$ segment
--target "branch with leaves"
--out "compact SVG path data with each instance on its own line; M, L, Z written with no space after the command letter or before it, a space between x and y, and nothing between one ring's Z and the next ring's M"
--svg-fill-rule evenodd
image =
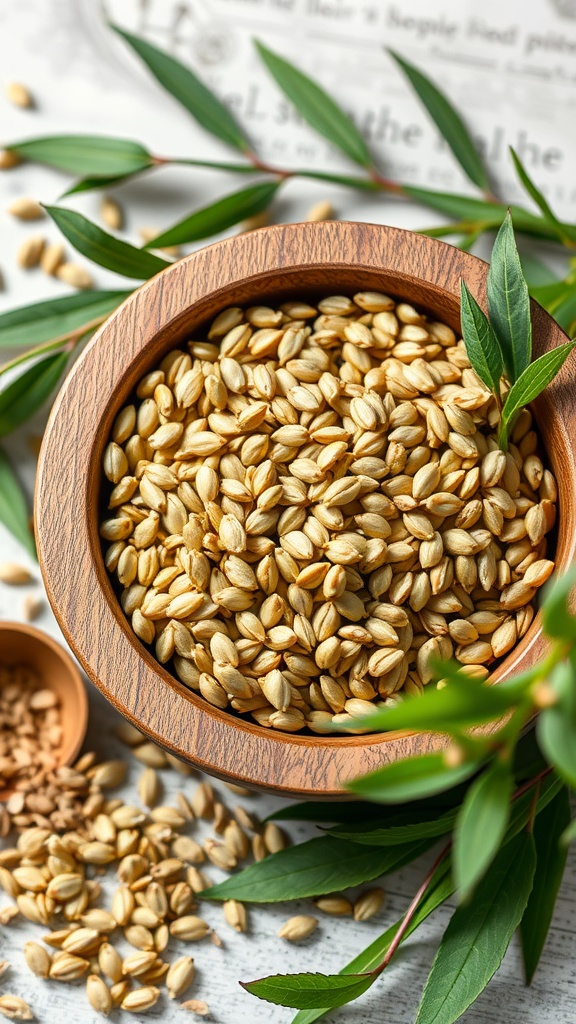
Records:
M269 209L279 191L293 179L305 178L412 201L450 217L453 222L426 232L434 237L452 236L468 249L481 234L499 229L508 209L492 192L487 170L462 117L427 76L396 53L388 51L419 98L468 180L481 193L477 198L417 188L390 180L379 171L366 142L352 120L318 83L258 41L255 46L268 73L311 128L360 169L358 174L270 166L257 155L242 125L220 99L187 67L150 43L116 27L116 31L145 64L157 81L204 129L240 155L240 161L201 160L154 155L140 142L102 136L76 135L48 136L14 143L6 148L17 158L35 161L79 177L65 195L113 186L171 164L256 177L250 184L190 213L139 248L108 233L77 212L54 205L45 208L73 248L97 265L141 283L169 264L149 249L203 241ZM44 402L63 375L68 357L130 293L123 291L92 291L18 308L0 316L0 348L17 347L24 351L0 368L0 374L26 363L26 400L14 414L14 393L0 392L0 419L2 434L16 428ZM516 153L511 153L520 182L538 212L514 204L511 208L517 232L572 250L576 245L576 225L561 222L530 178ZM565 279L557 282L539 265L539 283L531 292L567 331L576 325L576 270L572 264ZM512 387L503 412L501 442L504 448L513 415L512 399L525 405L531 392L513 371L516 364L503 361L503 371ZM481 345L493 338L471 298L465 296L469 341L476 332ZM496 362L482 375L480 358L474 368L498 397L503 390ZM20 488L7 460L3 472L13 490ZM0 505L0 520L14 530L14 515L3 515ZM540 378L540 390L551 367ZM498 327L491 309L492 328Z
M416 1024L453 1024L478 997L500 965L514 933L519 927L527 983L531 981L544 947L566 861L568 843L576 838L576 821L571 822L570 793L576 791L576 618L569 603L576 582L576 569L548 586L542 609L543 629L550 643L544 660L524 673L489 688L450 664L438 664L435 679L422 694L367 716L362 723L373 731L405 730L437 733L450 743L442 751L391 763L348 785L361 802L294 804L272 815L273 819L323 822L323 835L275 854L200 894L204 899L266 903L315 896L367 882L403 867L440 843L439 853L403 916L335 975L306 972L293 975L274 975L244 984L245 989L262 999L299 1010L292 1024L309 1024L363 994L385 973L399 948L436 908L457 893L458 904L442 937L418 1009ZM525 728L539 715L535 732Z

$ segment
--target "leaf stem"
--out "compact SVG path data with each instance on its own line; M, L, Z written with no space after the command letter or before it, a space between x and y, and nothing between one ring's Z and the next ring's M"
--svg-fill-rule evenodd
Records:
M549 766L531 779L521 785L513 794L511 799L514 801L518 799L535 786L538 787L543 779L553 772L553 767Z
M395 935L381 963L369 973L378 976L387 967L400 945L437 868L451 850L452 844L451 840L441 851L424 878L421 884L409 906Z
M50 351L64 346L68 342L72 342L70 351L75 347L86 334L94 330L99 326L104 323L108 316L108 314L95 318L83 325L30 349L6 363L0 366L0 376L9 370L35 357Z

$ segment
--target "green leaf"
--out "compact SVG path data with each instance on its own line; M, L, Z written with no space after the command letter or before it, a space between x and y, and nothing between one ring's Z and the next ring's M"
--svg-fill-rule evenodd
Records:
M536 398L555 377L576 345L576 341L569 341L543 354L525 369L510 390L507 396L502 413L499 436L499 444L505 450L507 446L509 433L512 428L517 417L522 409Z
M36 558L36 550L34 540L28 525L28 511L25 496L18 480L4 451L0 447L0 521L31 555Z
M543 592L541 613L543 630L548 637L558 639L572 641L576 640L576 621L571 609L570 599L576 585L576 563L566 572L561 575L554 575L546 585Z
M4 347L11 348L39 344L57 337L67 335L89 323L107 315L120 305L129 295L129 291L87 291L56 299L36 303L17 308L0 315L0 348Z
M328 836L323 836L300 844L272 855L203 892L201 898L221 900L232 898L250 902L263 903L297 899L326 893L356 885L392 871L415 859L429 847L429 842L421 841L378 851Z
M293 804L288 804L277 809L264 820L289 820L319 822L360 822L364 821L375 812L377 815L380 809L365 801L354 801L338 803L327 801L319 801L317 802L301 802Z
M206 238L223 231L245 219L259 213L268 207L279 187L281 182L263 182L230 194L188 216L145 244L147 248L157 248L162 246L183 244Z
M404 73L420 99L469 180L483 190L489 190L489 183L486 170L467 128L459 114L445 96L427 76L392 50L388 48L388 52Z
M255 44L261 58L279 87L313 129L326 138L353 161L366 168L372 167L372 160L365 142L354 123L335 101L314 81L290 63L270 50L256 39Z
M503 848L475 892L469 904L457 908L445 932L428 978L415 1024L451 1024L459 1018L483 990L501 963L512 936L522 917L532 888L536 859L533 836L523 832Z
M568 851L566 847L561 845L561 839L570 821L570 796L568 787L564 787L546 809L536 818L533 831L537 858L537 867L532 891L521 924L520 931L525 972L527 984L531 982L541 956L552 919L557 895L563 875Z
M351 791L376 802L391 803L403 802L444 791L471 777L483 765L480 760L467 763L455 768L446 767L442 753L433 753L391 763L347 784Z
M79 135L63 135L42 137L12 144L6 148L24 158L75 174L88 175L92 177L121 178L152 166L153 159L148 151L137 142L105 136Z
M235 148L246 151L250 148L242 129L230 111L204 83L186 66L145 40L129 33L116 25L111 25L114 31L126 41L143 61L162 87L184 106L200 125L213 135Z
M497 338L486 315L468 289L464 281L461 281L461 328L466 351L472 367L480 378L493 393L499 397L500 393L500 380L503 370L503 356Z
M278 1005L306 1009L319 1007L325 1009L334 1008L345 1004L361 995L376 981L377 975L372 974L356 975L325 975L317 973L303 973L290 975L274 975L252 982L240 983L244 989L259 998Z
M447 732L486 723L495 720L517 704L516 694L497 686L486 685L456 671L450 671L451 666L438 662L438 673L446 673L447 685L439 689L430 684L419 696L408 698L395 706L370 713L362 720L362 724L371 726L375 730L386 731L400 729L432 730Z
M109 234L77 212L60 207L46 206L45 209L68 240L78 251L97 264L124 276L141 280L150 278L171 264L157 256L137 248Z
M487 293L490 322L499 342L503 357L506 375L513 385L530 364L532 351L532 330L529 293L523 274L515 239L511 216L508 212L498 232L492 251L487 283Z
M534 794L537 787L533 787L512 802L512 810L504 842L508 842L520 833L527 825L533 812L532 807ZM538 784L538 796L534 813L537 817L549 804L562 788L563 782L555 773L551 773Z
M453 887L451 878L449 857L437 868L415 913L401 941L404 942L436 908L452 895ZM372 970L381 963L402 923L401 918L359 954L340 971L340 975L354 974ZM325 1015L326 1009L316 1009L314 1010L300 1011L293 1019L292 1024L311 1024Z
M68 358L68 353L59 353L54 355L50 355L38 361L0 392L0 437L10 433L32 416L44 403L52 393L65 368Z
M508 209L512 214L516 231L532 236L557 242L557 234L543 218L513 204L508 207L498 203L466 196L423 189L404 184L399 187L403 195L464 223L459 225L459 230L466 230L470 232L478 228L486 230L499 228Z
M508 765L499 760L494 760L469 788L457 818L454 834L453 860L455 881L461 900L466 900L493 860L500 846L505 833L510 813L510 801L514 781Z
M563 833L561 837L561 843L567 846L571 843L576 839L576 819L573 819Z
M393 846L420 839L437 837L446 834L452 830L456 817L456 810L450 810L445 815L426 818L422 819L421 814L415 822L413 814L401 814L391 818L392 824L380 825L374 823L373 819L348 825L340 824L327 829L328 834L354 842L372 846Z
M559 703L540 712L537 723L537 734L539 745L550 764L554 766L559 774L572 788L576 790L576 684L571 666L567 663L556 665L549 677L550 684L557 694Z
M576 230L567 225L563 225L556 216L549 205L546 199L529 176L520 159L513 148L509 146L515 169L522 184L528 193L541 211L544 218L549 224L552 230L556 231L560 241L564 244L572 242L576 239Z

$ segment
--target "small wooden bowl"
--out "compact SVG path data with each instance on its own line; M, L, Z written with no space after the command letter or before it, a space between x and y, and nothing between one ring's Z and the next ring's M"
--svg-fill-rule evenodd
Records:
M102 456L115 416L143 374L157 365L165 352L193 336L201 337L204 326L224 307L370 290L382 291L408 301L458 330L460 281L462 277L482 303L485 299L487 264L442 242L403 230L357 223L330 222L276 226L245 234L207 247L180 261L140 288L103 326L74 367L56 401L45 436L37 480L36 515L39 555L49 597L65 636L91 679L125 716L165 749L221 778L286 795L323 798L343 798L343 782L389 761L441 748L443 740L429 735L396 734L323 737L270 731L211 706L166 671L132 633L105 570L98 531ZM572 371L565 369L535 406L542 441L560 486L556 557L560 570L570 564L576 548L575 494L576 486L575 419ZM546 645L537 621L494 674L499 680L539 659ZM542 308L533 303L535 355L566 341L565 335Z
M80 672L70 656L59 643L50 636L29 625L5 621L0 623L0 665L5 666L26 666L35 671L41 680L42 686L53 691L58 696L63 737L58 756L60 765L69 765L76 759L84 739L88 722L88 703L85 688ZM13 791L12 787L0 791L0 801L5 800Z

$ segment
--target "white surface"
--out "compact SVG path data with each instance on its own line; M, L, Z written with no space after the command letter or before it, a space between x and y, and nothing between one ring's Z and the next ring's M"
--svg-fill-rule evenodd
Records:
M0 96L0 133L6 140L54 132L75 131L107 132L140 139L159 151L227 156L217 142L206 138L123 54L115 41L110 45L96 0L19 0L18 4L0 0L0 73L2 81L23 80L39 100L37 112L17 111ZM294 912L310 912L310 904L250 909L250 935L238 937L222 920L221 908L206 906L205 913L225 941L222 950L205 941L189 947L196 960L197 978L189 995L209 1003L212 1020L227 1024L289 1022L291 1011L259 1002L239 988L237 982L272 973L303 970L336 971L403 912L426 867L418 864L385 881L387 900L381 915L366 924L323 917L319 931L304 945L289 945L276 937L280 923ZM321 5L290 0L216 0L210 4L141 3L116 0L108 3L109 12L134 28L143 9L147 14L146 28L162 42L179 6L182 10L175 46L182 56L204 57L203 73L215 82L221 81L222 65L205 63L211 54L221 59L222 47L250 32L257 17L262 25L261 36L289 56L298 57L298 33L287 31L286 11L312 18L319 5L331 10L311 39L320 60L329 40L341 46L345 35L334 12L345 11L344 24L350 26L357 5L331 0ZM523 987L519 951L515 942L492 984L463 1019L469 1024L573 1024L574 907L576 900L576 856L571 854L548 944L531 990ZM327 1018L361 1024L408 1024L412 1021L437 941L450 913L443 907L410 940L388 972L363 999ZM139 224L164 226L215 194L237 187L237 179L171 170L117 190L128 212L128 236L136 240ZM67 1019L76 1024L91 1024L99 1018L86 1002L82 986L41 982L26 971L21 950L27 939L41 936L42 929L17 921L0 933L0 958L7 958L14 967L0 982L0 992L14 992L29 1000L39 1021L51 1024ZM367 199L337 188L293 183L276 210L279 219L299 219L314 200L330 195L341 217L393 222L410 228L434 221L432 215L382 199ZM14 269L13 253L26 234L45 233L55 240L57 232L46 223L22 225L1 212L0 264L6 288L0 299L1 308L66 293L64 286L35 271L25 273ZM65 179L55 172L31 166L0 176L0 211L18 194L27 194L53 202L63 190ZM91 722L87 746L106 758L121 753L110 731L117 715L90 686ZM9 451L30 492L35 468L26 438L41 429L40 419L9 439ZM445 59L433 40L433 28L423 29L423 4L413 0L402 5L403 18L421 15L412 28L412 59L436 46L436 60ZM35 586L16 590L0 584L0 618L21 619L21 601L27 589L37 594L42 584L34 566ZM129 1019L181 1021L188 1017L164 997L152 1012ZM0 525L0 560L31 561ZM373 47L384 42L384 5L388 24L399 6L373 3L361 8L376 11L380 28ZM177 786L189 793L195 782L164 771L167 803ZM567 149L576 145L550 118L546 139ZM327 153L303 130L299 144L311 147L310 159L322 165ZM263 817L279 802L263 796L244 801ZM530 7L530 18L548 13L551 29L558 29L552 6L541 2ZM87 195L73 205L96 217L98 197ZM121 796L135 803L134 783L141 769L136 763ZM47 606L37 624L58 637L59 631ZM95 274L98 285L118 284L118 279L102 271ZM526 11L519 2L510 3L510 22ZM560 89L557 81L539 86L542 97ZM168 955L173 959L184 952L184 944L174 943ZM420 160L414 172L419 181L428 172ZM386 40L401 49L401 28L396 27L397 36ZM298 826L288 826L294 839L307 833ZM446 187L462 187L453 170ZM355 81L365 89L359 58ZM566 20L565 40L570 41L570 31L576 23ZM230 805L237 799L217 784ZM574 102L568 83L562 101ZM402 91L396 83L394 104Z

